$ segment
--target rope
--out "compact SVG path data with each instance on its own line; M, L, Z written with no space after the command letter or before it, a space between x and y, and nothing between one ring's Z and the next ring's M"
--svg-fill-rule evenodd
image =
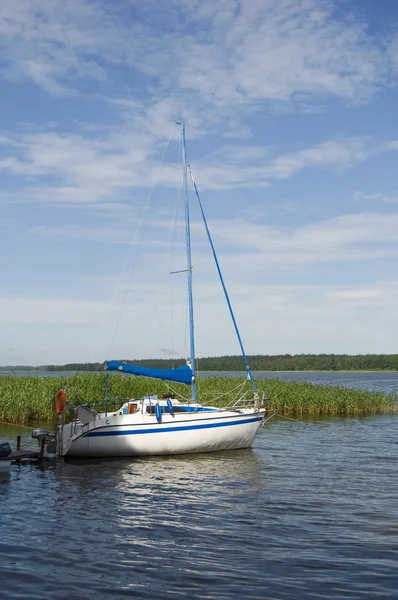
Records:
M27 448L31 448L33 450L35 449L37 445L35 445L33 441L30 441L30 442L23 444L20 447L20 449Z
M190 400L186 398L182 395L177 392L165 381L163 381L163 383L174 395L179 397L183 399L184 400L189 403L190 401Z
M175 270L173 266L173 259L177 254L176 249L180 240L180 231L177 226L178 224L178 216L181 203L181 198L183 186L183 178L181 174L181 180L174 209L174 218L172 231L173 235L171 243L169 270L170 274ZM173 277L169 276L169 299L170 321L171 348L174 355L175 346L174 327L174 312L175 312L173 300ZM180 338L177 342L178 347L180 346L181 340ZM185 357L187 354L185 351Z
M154 179L147 198L144 208L142 212L128 251L120 276L117 287L115 288L113 296L111 300L103 327L105 326L108 319L109 312L114 300L118 288L121 282L122 277L124 273L134 245L145 215L147 211L154 188L158 184L163 168L164 161L174 132L175 124L173 126L168 142L163 154L157 176ZM138 252L131 270L129 279L120 308L116 324L109 348L106 360L108 360L113 347L114 342L124 307L131 283L134 271L138 258Z
M153 309L154 315L157 319L161 339L165 337L170 338L171 348L171 354L174 355L174 329L172 293L172 279L171 275L174 270L173 265L173 256L175 252L176 242L176 236L178 217L178 210L180 203L181 194L183 182L181 177L180 185L177 191L175 202L171 212L170 225L168 228L168 235L162 259L162 272L168 273L168 312L170 323L170 333L166 327L166 317L164 317L160 308L165 301L163 293L159 295L159 293L153 296Z
M225 393L215 397L214 400L215 402L220 400L223 397L237 390L241 391L245 385L246 383L246 379L243 383L230 390L229 390ZM189 403L190 399L185 398L185 397L177 392L165 381L164 380L164 384L174 395L179 397ZM239 392L235 395L235 399L239 394ZM233 398L232 403L234 400Z
M229 310L230 314L238 340L245 364L247 370L247 374L249 378L254 392L256 393L257 391L248 362L246 354L244 350L243 344L232 307L218 260L213 242L207 222L204 212L203 206L200 198L197 186L192 173L190 165L187 164L190 176L199 205L200 210L207 235L212 251L213 256L216 266L220 281Z
M243 383L231 389L217 397L215 398L218 400L225 396L226 396L231 393L238 389L241 390L242 390L246 383L246 379ZM236 396L238 395L237 393Z
M282 414L278 413L279 416L285 419L296 422L302 423L304 421L300 421L296 419L288 417Z

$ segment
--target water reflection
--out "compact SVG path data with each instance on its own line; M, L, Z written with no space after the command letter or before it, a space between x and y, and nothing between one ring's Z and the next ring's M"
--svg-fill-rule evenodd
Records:
M75 492L89 493L101 489L105 495L108 489L116 496L128 494L137 497L137 501L154 501L159 494L170 496L177 495L180 499L201 493L213 495L233 486L235 494L251 492L255 494L261 492L261 470L263 465L257 454L251 449L240 451L234 451L204 454L158 457L93 460L85 460L69 459L60 463L57 472L57 481L64 486L72 486Z
M263 461L254 450L244 450L200 455L127 459L61 461L54 467L35 474L41 478L41 496L36 491L35 510L38 514L33 528L41 528L41 543L45 548L45 559L40 572L52 586L57 578L63 581L63 591L73 597L80 597L83 587L89 585L90 593L102 597L105 586L110 594L113 588L139 597L165 598L171 585L184 589L188 580L198 581L197 571L214 570L212 553L213 541L221 548L233 534L238 546L245 543L246 525L253 526L256 516L244 505L256 503L261 498ZM32 563L32 547L37 539L28 524L26 532L29 537L25 569ZM176 583L174 572L176 568L185 575ZM19 552L20 561L24 553Z
M175 597L214 598L225 600L271 598L285 599L336 598L395 600L398 581L396 570L398 535L396 430L398 415L383 415L361 419L334 419L316 422L275 421L256 438L254 450L185 456L102 460L71 460L12 469L11 482L0 487L0 584L8 598L50 599L93 598L100 600L118 596L161 600Z
M0 463L0 485L2 484L10 481L11 472L11 468L2 468L2 466ZM1 490L0 492L1 494Z

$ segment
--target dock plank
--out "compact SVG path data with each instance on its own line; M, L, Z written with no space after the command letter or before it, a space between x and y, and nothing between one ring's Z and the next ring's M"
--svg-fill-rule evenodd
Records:
M32 450L13 450L8 456L0 458L0 461L4 460L5 461L16 461L22 459L31 459L40 458L40 451Z

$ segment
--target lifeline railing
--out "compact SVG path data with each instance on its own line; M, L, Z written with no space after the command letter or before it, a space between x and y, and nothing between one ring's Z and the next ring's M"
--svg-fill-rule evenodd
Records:
M265 402L269 400L268 396L264 394L260 397L257 393L250 398L245 397L249 394L253 394L251 390L247 390L240 398L221 408L224 410L232 410L245 407L253 406L257 403L260 408L264 407Z

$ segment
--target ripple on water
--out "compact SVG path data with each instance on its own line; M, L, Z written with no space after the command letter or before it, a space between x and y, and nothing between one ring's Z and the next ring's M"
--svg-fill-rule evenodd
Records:
M398 496L396 443L397 415L361 419L333 419L317 422L296 422L276 421L259 435L252 450L183 457L62 462L41 468L29 466L13 467L9 481L0 485L0 584L7 598L56 599L129 597L154 599L187 597L227 599L244 598L311 598L394 599L398 588L396 565L398 544Z

